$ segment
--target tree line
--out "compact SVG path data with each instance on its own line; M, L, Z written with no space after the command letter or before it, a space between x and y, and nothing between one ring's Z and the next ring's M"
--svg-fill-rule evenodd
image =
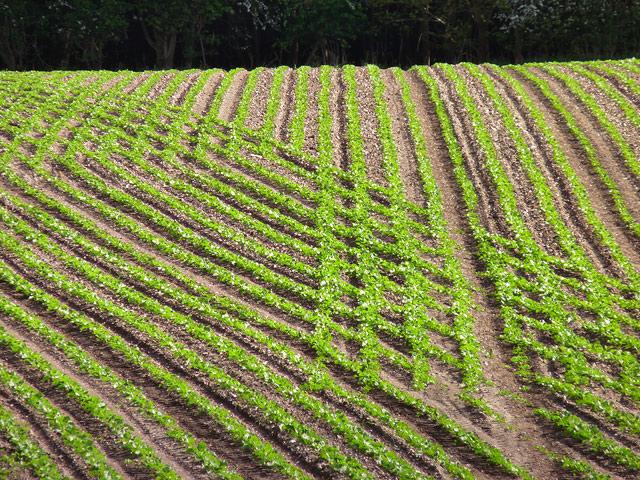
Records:
M459 61L514 63L530 60L611 58L633 56L640 50L640 0L149 0L0 0L0 67L13 70L34 69L118 69L236 67L252 68L261 65L375 64L404 66Z

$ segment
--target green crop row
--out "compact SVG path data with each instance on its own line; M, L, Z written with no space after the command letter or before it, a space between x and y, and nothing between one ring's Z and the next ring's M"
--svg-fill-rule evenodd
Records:
M444 427L449 430L454 437L459 437L461 442L469 445L481 455L486 455L494 459L498 462L506 462L498 453L495 449L492 449L463 431L449 420L442 416L432 409L428 408L420 403L403 394L386 383L376 380L373 385L379 384L381 388L385 390L390 394L414 407L419 409L422 413L431 417ZM352 371L357 371L357 366L352 363L345 363L346 359L341 360L344 366L348 365ZM509 465L507 461L506 465Z
M530 71L523 67L511 67L517 72L532 82L549 101L554 109L559 112L565 122L566 126L582 147L592 167L606 188L611 198L620 217L636 236L640 236L640 224L629 211L628 207L620 192L619 188L601 163L596 150L593 144L589 138L580 128L575 118L557 96L553 92L550 87L548 82L543 78L535 75ZM565 174L570 180L574 175L569 175ZM555 145L553 150L556 151Z
M570 63L566 65L570 71L574 72L590 80L596 87L617 104L626 117L636 128L640 128L640 114L635 106L617 89L605 78L592 70L585 68L581 63ZM636 92L638 89L638 84L633 82L627 77L619 76L625 78L629 84L635 87ZM607 70L606 67L602 67L607 73L612 70Z
M28 430L16 420L10 412L0 405L0 432L2 436L11 446L16 452L12 455L7 455L5 452L0 460L0 476L5 476L9 477L11 471L19 467L29 470L36 478L56 480L63 479L64 477L56 465L42 448L30 438Z
M481 146L485 162L494 180L498 194L505 198L499 199L512 230L519 233L514 234L518 251L528 254L517 261L495 247L495 236L488 234L477 212L478 199L473 185L467 175L464 157L451 121L439 92L438 82L425 70L418 67L417 71L430 92L454 168L454 173L461 189L470 227L477 242L480 257L486 266L488 276L493 282L505 326L505 340L513 345L514 361L525 378L533 381L596 412L609 417L624 428L637 424L637 417L618 411L601 398L574 385L551 378L533 374L529 365L526 352L528 347L525 343L532 338L524 336L516 307L528 309L534 306L518 287L520 283L517 276L510 272L509 264L513 263L518 268L525 268L536 275L536 283L539 291L544 292L545 307L543 313L558 322L556 328L559 340L567 324L557 306L567 302L557 301L566 296L558 286L558 280L551 265L546 264L545 255L537 255L539 250L527 232L516 208L513 193L497 161L495 151L491 144L491 139L461 77L450 67L441 67L446 76L453 84L467 112L473 120L474 132ZM616 384L628 394L634 391L633 381L623 380L611 382L594 369L589 369L589 373L610 385ZM637 368L632 356L607 350L606 356L613 355L615 360L627 363L628 372L632 372ZM579 355L572 365L578 376L573 376L577 382L584 373L586 362L581 362ZM559 349L557 354L552 347L547 352L555 360L562 352L568 361L568 356ZM599 297L608 303L607 295L602 288L596 288ZM579 271L585 273L593 270L588 266L583 264ZM606 322L611 324L611 319L602 315ZM606 333L610 338L618 335ZM592 351L599 352L594 344ZM520 155L525 154L520 145ZM599 333L604 334L606 329L602 328ZM582 341L578 348L585 346Z
M601 318L610 323L614 308L611 304L611 294L601 285L597 278L589 274L595 270L576 244L574 239L557 214L554 207L551 194L533 159L532 154L516 125L509 110L495 90L494 84L486 74L481 73L479 67L468 66L474 76L481 79L485 90L493 101L501 115L505 126L516 144L520 158L535 189L541 205L550 225L554 228L567 254L571 256L573 264L577 264L591 286L589 300L599 307ZM603 375L596 369L590 368L586 359L579 351L571 350L562 353L561 348L566 347L566 343L561 342L558 348L547 349L541 344L528 339L521 331L515 330L511 331L517 324L516 320L508 319L509 330L504 339L516 345L519 352L530 350L535 351L551 361L562 363L565 367L564 381L572 385L563 385L564 389L572 392L572 398L582 404L594 408L593 402L587 402L584 397L591 398L588 394L572 386L584 384L585 377L633 398L637 398L636 388L625 379L613 380ZM536 306L548 305L548 307L535 310L536 314L544 313L551 321L558 322L556 338L562 339L562 331L568 329L572 317L558 308L558 298L548 290ZM630 419L625 415L609 407L608 413L616 419L624 417L622 423L626 428L629 421L636 423L638 419L632 415ZM554 390L563 382L543 382L539 377L534 376L535 382ZM620 361L627 363L632 361L633 368L637 370L637 363L628 356L621 356ZM542 268L536 278L539 285L546 273ZM631 281L635 281L635 272L627 260L631 276ZM521 294L516 301L521 305L526 305L525 298ZM601 329L599 333L611 338L611 332ZM519 366L525 368L522 357ZM465 95L464 91L460 88L459 93Z
M103 453L97 448L91 435L77 426L70 417L64 414L56 407L40 392L31 386L20 376L0 364L0 385L22 403L44 418L49 426L60 438L61 442L83 461L86 465L87 471L90 476L96 478L116 479L121 477L109 464ZM11 340L5 329L0 326L0 341L5 348ZM28 356L30 352L24 343L16 343L16 348L21 356ZM51 378L56 381L56 376Z
M110 430L114 440L133 456L137 458L156 478L173 479L180 477L161 461L152 449L141 440L127 424L98 397L91 394L73 379L55 368L39 354L32 350L22 341L14 337L0 325L0 344L11 351L24 363L34 369L46 384L61 391L72 401L93 418ZM60 428L62 435L62 439L85 460L91 474L98 478L119 478L118 474L107 462L103 454L91 443L91 436L72 426L69 418L59 423L58 418L61 414L44 397L41 393L26 384L14 373L2 368L0 373L3 383L24 401L46 416L54 430ZM66 423L66 428L62 426L62 422Z
M322 370L318 370L318 364L305 363L301 357L283 344L274 340L260 331L249 326L245 320L234 318L212 306L207 302L214 301L228 307L228 303L217 298L213 299L207 290L197 286L192 287L198 295L190 295L168 285L159 277L154 277L152 273L122 260L114 253L91 244L56 220L45 212L12 199L14 204L28 210L29 214L35 215L38 223L69 241L76 243L84 249L86 255L92 255L98 260L102 259L112 265L117 266L141 283L169 298L175 298L181 304L241 331L246 335L259 341L267 346L278 356L285 355L291 364L303 369L309 377L309 388L317 390L321 384L323 390L327 390L350 401L355 405L366 409L369 413L398 431L398 435L408 441L415 447L438 459L453 472L460 472L460 469L446 460L446 455L424 439L414 433L405 425L392 419L390 415L364 399L353 395L340 387L324 374L322 382L318 384L318 376ZM296 339L303 339L311 343L310 338L304 339L299 332L293 332L277 322L257 318L249 312L235 307L245 319L267 324L276 328ZM114 247L123 245L112 238L111 242ZM82 221L82 217L75 220Z
M224 461L220 460L206 445L181 428L173 418L163 413L155 403L147 398L141 390L136 387L129 381L120 377L108 367L96 361L84 350L76 344L68 340L61 334L55 331L39 318L29 314L23 310L17 305L4 298L0 298L0 311L35 332L71 360L81 371L110 385L146 416L153 420L165 430L167 435L182 444L184 449L200 461L207 471L221 478L234 479L241 478L236 474L229 471Z
M208 416L235 440L253 453L259 462L294 478L306 477L296 468L291 465L267 442L254 434L230 414L228 410L213 404L206 398L192 389L184 380L156 364L137 347L133 347L116 334L82 314L73 310L59 300L33 285L12 271L3 263L0 267L0 280L13 288L18 292L28 296L34 301L39 303L50 312L96 338L100 342L121 355L134 365L146 371L160 385L168 391L178 395L187 405ZM78 294L87 293L85 301L94 298L93 302L98 302L99 298L91 291L65 279L50 268L48 272L54 276L61 287L71 288L75 287L79 290ZM133 322L138 321L142 325L149 323L130 315L128 319ZM154 326L149 326L148 335L157 330ZM24 255L29 253L22 247ZM14 247L19 248L14 242Z
M616 463L634 471L640 470L640 456L628 448L623 446L614 440L606 437L594 426L588 423L576 416L564 411L551 411L547 409L540 408L535 410L536 414L552 423L562 430L568 435L577 441L582 443L595 453L603 455Z
M439 457L441 457L443 455L442 453L438 454L438 450L436 449L435 451L438 456ZM32 189L32 194L36 192L37 191ZM431 450L435 447L429 447L429 450ZM50 203L51 206L54 206L55 204ZM455 469L453 467L449 467L453 470ZM116 242L113 244L117 245L118 243ZM90 229L93 230L95 229ZM24 188L24 185L23 186ZM42 199L42 196L41 197ZM406 434L405 435L406 437Z
M191 319L124 285L115 278L101 272L89 263L67 254L47 241L47 237L34 231L24 223L8 215L0 209L3 220L29 241L57 257L97 286L103 286L128 303L142 307L145 311L182 327L193 337L207 344L211 348L226 355L229 359L271 386L284 398L288 398L328 424L356 448L363 449L367 444L367 451L379 458L382 464L391 468L397 475L416 475L416 472L402 474L403 466L394 455L384 450L381 445L369 439L343 416L331 411L296 387L285 377L274 373L261 362L244 350ZM149 336L167 351L173 350L183 363L201 371L226 390L231 390L248 403L266 410L265 414L270 420L279 422L279 428L292 433L295 438L303 443L310 443L332 465L341 460L338 453L323 446L320 437L297 422L290 416L256 392L249 390L219 369L201 360L195 352L190 351L174 338L161 331L154 331L150 323L138 318L135 325L140 331L149 332ZM107 313L133 325L135 320L123 310L108 302L100 300L89 291L78 285L71 293L103 310ZM51 281L64 291L69 288L53 269L38 268L37 272ZM20 252L13 250L14 245L6 248L22 258L30 268L35 268L35 264ZM336 467L339 471L349 471L349 465L342 459L343 464Z
M617 127L608 117L607 113L594 97L585 90L575 78L565 72L556 65L552 64L535 65L554 77L562 81L573 95L582 103L586 106L601 126L614 142L630 172L636 177L640 177L640 163L628 141L623 136Z
M255 452L261 462L271 465L295 477L299 476L296 469L291 467L277 452L270 448L257 438L248 433L241 425L221 409L211 405L205 400L184 386L177 377L169 375L165 372L163 377L162 370L154 370L154 365L145 363L162 382L163 380L173 387L175 392L184 396L187 395L187 403L198 405L207 413L222 423L231 434L244 445ZM53 297L45 296L44 299L50 307L55 306L62 315L67 315L76 320L81 320L87 317L78 316L61 305ZM111 345L115 345L127 352L134 353L127 348L125 344L119 343L113 339L112 335L98 329L96 333L102 333L102 339L112 340ZM138 354L128 357L134 360L138 359Z

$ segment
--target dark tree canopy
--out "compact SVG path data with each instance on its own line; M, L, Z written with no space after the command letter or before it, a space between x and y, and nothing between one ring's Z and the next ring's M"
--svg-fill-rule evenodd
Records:
M640 49L640 0L147 0L0 0L0 67L7 69L109 68L120 69L257 66L316 64L372 63L404 66L437 62L519 62L537 59L609 58L635 56Z

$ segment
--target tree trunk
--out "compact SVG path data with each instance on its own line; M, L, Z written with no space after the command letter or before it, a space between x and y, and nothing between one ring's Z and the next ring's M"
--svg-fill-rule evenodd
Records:
M91 38L88 42L83 52L83 60L88 69L101 69L103 61L103 43Z
M157 65L159 68L168 69L173 68L174 62L175 49L177 37L177 33L164 33L156 32L155 35L158 40L158 47L156 51L157 57Z
M207 62L206 53L202 36L201 32L198 32L198 37L200 46L201 54L201 62L202 60L201 68L206 69L207 67Z
M430 30L430 24L428 14L428 10L423 17L420 23L420 34L418 38L418 51L420 59L418 63L430 65L431 61L431 53Z
M156 67L162 69L171 69L174 65L174 59L177 36L176 32L167 32L155 29L151 33L143 22L142 27L145 38L156 54Z
M524 62L524 58L522 50L523 46L523 33L521 29L517 28L514 33L514 52L513 50L514 57L514 61L517 65Z
M476 61L479 63L487 61L489 58L490 51L489 42L489 37L488 26L485 21L481 21L476 24L477 32L477 44L476 49L477 53L477 57Z
M16 58L11 47L6 42L0 42L0 57L5 66L9 70L16 70L17 63Z

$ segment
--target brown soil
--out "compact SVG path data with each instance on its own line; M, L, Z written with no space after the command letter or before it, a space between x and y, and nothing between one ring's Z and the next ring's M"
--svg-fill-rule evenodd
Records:
M186 96L197 81L201 73L200 72L191 74L187 77L186 81L182 82L176 91L172 95L169 101L170 104L177 106L181 106L184 102Z
M265 69L259 76L255 90L251 94L251 98L249 108L249 114L244 126L256 130L260 128L263 124L274 74L273 69Z
M385 85L385 94L384 98L387 105L392 124L393 135L397 140L396 147L398 150L398 163L400 172L405 190L405 195L407 199L419 205L424 205L426 200L423 191L423 187L418 168L418 161L415 155L410 134L408 130L407 119L402 100L402 94L393 73L390 69L380 72Z
M537 243L552 255L562 256L562 252L555 233L546 219L538 201L533 185L529 179L524 167L518 156L516 145L511 138L502 121L499 113L480 82L469 74L465 69L459 68L457 73L465 78L468 89L483 117L485 125L491 136L499 159L513 188L518 204L519 211Z
M351 161L348 151L348 142L346 134L347 126L345 99L346 86L342 77L342 71L339 69L333 69L331 78L330 103L330 112L332 119L332 139L334 164L338 167L348 171ZM319 110L316 104L315 108L317 112L315 116L319 118ZM314 107L310 106L310 109Z
M501 389L517 392L521 385L510 365L511 349L499 340L503 327L498 306L491 296L492 285L480 276L484 268L481 261L474 255L477 249L461 206L463 201L452 170L452 164L448 158L447 148L440 134L439 122L423 83L416 74L410 72L405 75L411 83L413 101L417 111L427 143L431 164L444 206L444 214L448 227L449 234L459 247L456 255L463 273L469 279L474 290L473 300L476 305L473 314L475 321L475 333L483 347L482 362L484 375L496 384L492 387L482 387L482 398L506 419L508 428L486 418L492 442L502 437L501 444L510 453L517 449L517 460L538 478L551 478L559 473L534 447L541 445L548 446L544 433L530 411L521 404L500 394Z
M319 121L318 98L321 87L319 76L319 69L316 68L311 70L308 77L308 98L307 113L304 126L305 135L304 150L312 154L317 154L318 142L318 123Z
M295 70L290 69L286 72L282 87L282 92L280 98L281 99L277 115L275 121L276 126L273 137L281 141L286 141L288 137L288 130L291 119L295 110L295 91L297 79L297 74Z
M612 263L609 252L600 245L591 227L587 222L572 193L570 185L552 159L552 153L531 117L529 116L525 106L520 103L514 93L500 81L495 80L497 91L508 105L520 130L525 137L538 166L554 196L554 205L564 224L568 226L578 244L587 254L595 266L603 272L612 269L614 274L620 274Z
M447 84L437 70L430 68L429 73L435 78L448 114L451 119L456 135L467 164L467 172L470 176L475 187L478 198L478 213L481 217L486 228L490 231L504 236L509 237L509 229L497 200L495 190L487 171L482 167L482 155L474 153L476 142L472 134L473 129L465 115L461 113L461 107L451 86ZM415 78L414 83L420 84L420 80ZM449 155L444 150L443 154L445 158Z
M231 121L234 117L237 106L240 101L246 80L248 75L248 71L241 71L236 74L229 89L226 91L217 116L222 120L227 121Z
M356 93L356 98L358 105L361 122L360 126L364 149L364 156L368 178L381 185L387 185L388 183L384 171L382 149L378 135L379 124L378 124L372 85L367 70L363 68L357 68L355 77L358 87Z

